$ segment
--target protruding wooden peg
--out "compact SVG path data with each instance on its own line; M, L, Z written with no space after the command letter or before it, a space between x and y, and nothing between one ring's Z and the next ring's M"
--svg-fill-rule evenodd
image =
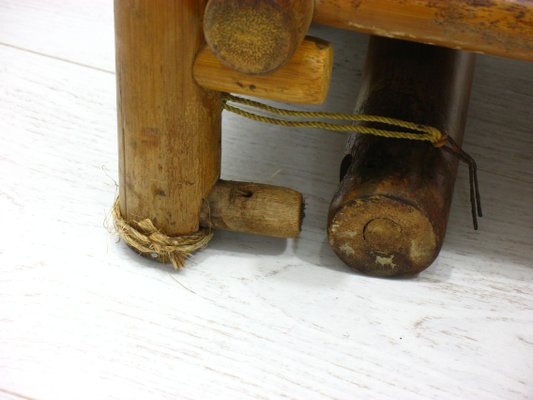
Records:
M444 239L457 168L457 159L429 143L358 135L354 135L349 139L341 170L341 182L330 206L328 222L329 242L339 257L350 266L370 275L389 276L417 273L428 267L438 255ZM474 55L455 50L389 39L373 37L370 41L364 75L356 109L357 113L387 116L433 126L447 133L460 144L462 140L466 118L474 66Z
M235 70L249 74L265 74L273 71L287 63L301 43L308 31L313 15L314 0L209 0L205 13L204 24L204 31L206 40L211 49L226 65Z
M201 225L205 227L274 237L287 238L297 237L300 231L303 215L303 199L301 193L291 189L264 184L220 180L214 187L202 208L200 217Z
M288 63L271 74L265 75L249 75L234 70L224 65L207 46L199 53L194 64L193 73L195 79L199 85L205 88L218 91L236 93L273 100L294 103L317 104L323 102L328 92L333 62L333 50L331 44L320 39L307 37Z

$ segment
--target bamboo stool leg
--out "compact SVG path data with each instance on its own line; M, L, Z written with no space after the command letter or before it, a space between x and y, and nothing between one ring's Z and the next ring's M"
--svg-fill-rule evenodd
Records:
M140 253L181 268L188 254L205 246L211 237L213 228L286 238L298 236L303 216L303 199L301 194L291 189L269 185L219 180L220 170L221 93L200 87L194 80L193 67L196 56L204 45L202 22L206 1L192 0L169 1L163 0L115 0L116 55L120 174L120 202L112 209L115 225L122 239ZM327 51L325 61L332 57Z
M328 225L329 242L339 257L351 267L372 275L388 276L415 273L427 268L437 256L444 240L457 166L457 159L427 143L360 135L354 135L349 139L341 170L341 182L330 206ZM462 142L474 67L474 55L450 49L383 38L373 37L370 41L363 81L356 108L357 113L388 116L432 126L448 133L460 146Z
M199 87L193 80L192 69L196 54L204 44L202 26L202 21L206 0L167 1L163 0L115 0L116 57L120 177L120 212L126 220L140 220L148 218L163 232L170 236L190 234L198 231L202 203L219 177L220 163L221 103L219 94Z

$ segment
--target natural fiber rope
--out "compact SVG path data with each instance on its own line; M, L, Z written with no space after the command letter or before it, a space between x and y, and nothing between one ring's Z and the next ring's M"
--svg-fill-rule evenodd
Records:
M231 112L255 121L289 127L305 127L316 128L339 132L354 132L390 138L405 139L430 142L436 147L441 147L446 143L447 135L434 127L382 116L357 114L299 111L276 108L259 102L225 93L222 99L224 109ZM349 122L369 122L387 125L398 128L410 129L413 132L405 132L387 129L382 129L351 124L343 125L329 122L305 120L303 121L285 120L261 115L247 111L229 104L230 102L265 111L272 114L287 117L296 117L312 119L325 119Z
M339 132L353 132L391 138L431 142L435 147L440 148L469 165L470 197L474 229L478 230L478 216L482 217L482 213L477 173L476 161L469 155L447 134L434 127L382 116L356 114L299 111L283 109L248 99L224 93L222 97L222 106L226 110L255 121L289 127L305 127L316 128ZM319 121L312 121L308 119L323 119L348 122L368 122L382 124L410 130L412 132L406 132L349 124L341 124ZM257 114L229 104L233 103L260 110L272 114L285 117L295 117L307 119L298 121L281 119Z
M136 250L141 254L155 259L162 262L171 262L175 269L182 269L188 256L192 253L207 246L213 236L213 232L209 229L201 229L197 232L193 234L173 237L166 235L156 228L151 219L145 219L138 222L134 221L127 222L122 216L120 210L119 201L117 197L113 208L112 214L117 231L120 237L130 246Z

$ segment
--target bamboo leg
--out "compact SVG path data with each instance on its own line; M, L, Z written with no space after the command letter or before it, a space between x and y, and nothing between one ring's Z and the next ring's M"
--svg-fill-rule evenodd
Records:
M415 273L427 268L437 256L444 238L457 167L457 160L429 144L404 140L355 135L349 139L341 170L342 181L331 203L328 221L328 234L330 243L339 257L351 267L372 275L386 276ZM464 130L474 67L474 55L454 50L390 39L373 37L370 41L363 81L356 108L358 113L388 116L434 126L446 132L461 145Z
M203 45L202 19L206 1L202 0L115 0L116 57L120 172L120 210L125 219L138 221L147 218L151 219L156 227L169 236L188 234L198 231L202 203L219 177L220 167L220 138L221 106L219 94L202 89L193 81L192 70L195 55Z

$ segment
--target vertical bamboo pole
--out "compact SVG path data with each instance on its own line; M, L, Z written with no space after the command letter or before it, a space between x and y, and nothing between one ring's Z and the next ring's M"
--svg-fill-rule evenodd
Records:
M206 0L115 0L116 59L120 172L120 210L126 221L150 218L158 229L170 236L193 233L199 229L199 216L202 203L218 178L220 170L220 139L221 105L219 95L201 88L194 83L192 75L193 62L197 52L204 44L202 29L202 20Z

